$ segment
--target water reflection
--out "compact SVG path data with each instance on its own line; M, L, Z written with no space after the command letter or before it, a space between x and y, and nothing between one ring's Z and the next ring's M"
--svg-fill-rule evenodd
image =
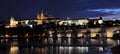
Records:
M78 46L74 47L70 46L51 46L47 47L49 46L43 47L27 48L25 46L23 49L19 49L18 46L13 46L9 48L10 49L9 51L8 48L6 48L7 50L1 51L1 53L8 54L95 54L99 53L103 51L103 47L82 47ZM5 53L8 52L10 53Z
M11 46L10 49L10 54L17 54L18 52L18 46Z
M64 36L65 40L61 40L64 38L62 37L60 37L55 40L53 39L57 37L52 38L48 38L44 39L45 38L40 38L36 37L38 38L23 38L7 39L0 39L0 54L82 54L80 53L85 54L93 54L102 53L106 51L110 50L111 47L115 46L120 44L120 40L116 40L110 39L109 38L105 40L101 39L93 39L77 38L65 37Z

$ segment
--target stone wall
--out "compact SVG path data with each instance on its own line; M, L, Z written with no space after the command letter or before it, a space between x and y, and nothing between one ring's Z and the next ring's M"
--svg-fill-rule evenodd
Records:
M83 34L84 33L88 30L92 31L91 32L90 35L92 36L90 37L95 37L97 33L98 34L102 34L101 33L106 37L112 37L112 36L115 32L116 30L120 30L120 27L106 27L104 28L89 28L83 29L79 29L78 33L78 37L81 37ZM103 33L100 31L104 30L104 32Z

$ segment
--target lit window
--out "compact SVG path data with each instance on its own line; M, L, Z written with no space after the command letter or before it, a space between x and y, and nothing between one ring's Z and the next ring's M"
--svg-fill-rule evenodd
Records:
M103 20L98 20L98 23L101 24L103 23Z

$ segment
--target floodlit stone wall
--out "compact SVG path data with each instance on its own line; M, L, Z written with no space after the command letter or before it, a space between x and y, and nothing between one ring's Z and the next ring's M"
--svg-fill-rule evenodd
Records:
M97 33L98 34L102 34L101 33L104 35L106 36L104 37L112 37L115 32L116 31L120 31L120 27L107 27L103 28L92 28L82 29L78 31L78 37L81 37L83 34L84 33L88 30L90 30L91 34L90 32L91 37L95 37ZM102 33L101 31L103 30L106 31Z

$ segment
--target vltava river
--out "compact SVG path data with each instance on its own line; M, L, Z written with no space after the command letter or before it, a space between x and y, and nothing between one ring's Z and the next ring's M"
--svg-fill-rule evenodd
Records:
M92 39L91 37L90 39L84 38L73 38L69 37L64 39L62 38L54 38L56 39L52 38L20 38L4 39L0 39L0 54L112 54L110 48L116 46L120 44L120 41L119 40L115 40L108 38L107 39L105 38Z

